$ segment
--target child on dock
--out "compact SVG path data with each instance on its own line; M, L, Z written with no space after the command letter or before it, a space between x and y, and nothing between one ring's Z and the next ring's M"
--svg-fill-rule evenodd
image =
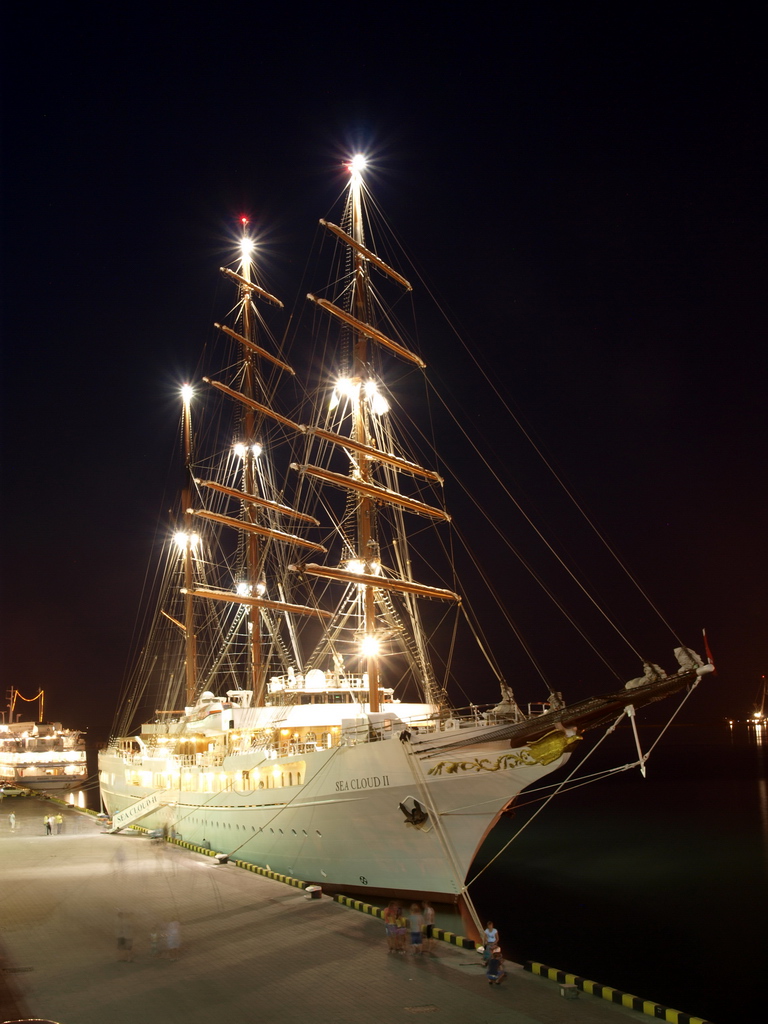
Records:
M393 953L397 951L397 920L398 910L395 902L390 902L384 912L383 917L387 939L388 948L388 952Z
M493 950L487 966L486 975L489 985L500 985L502 981L506 976L506 972L503 967L503 960L500 948L496 946Z
M397 952L405 954L406 950L406 946L408 923L406 918L403 913L402 909L398 906L397 911L396 925L397 927Z

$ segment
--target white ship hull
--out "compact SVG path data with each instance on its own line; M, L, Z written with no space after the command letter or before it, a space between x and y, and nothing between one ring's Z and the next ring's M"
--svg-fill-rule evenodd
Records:
M16 722L0 725L0 780L36 792L63 792L78 788L86 782L88 773L86 751L79 731L62 728L60 723Z
M87 778L87 770L84 764L82 769L75 775L50 775L43 773L38 775L24 774L17 774L16 778L6 780L17 786L37 792L53 793L58 792L67 792L76 789L84 784Z
M340 891L423 895L452 901L460 896L470 865L487 833L520 791L562 765L568 759L566 734L558 735L548 764L536 759L535 745L511 750L508 742L500 741L435 753L433 741L402 742L394 732L389 739L271 757L264 752L226 756L213 774L205 765L184 767L163 757L126 757L114 748L100 755L101 791L111 816L151 797L155 807L137 823L151 829L167 826L185 841L309 882ZM284 785L264 789L243 782L241 772L249 769L263 778L265 772ZM428 816L420 826L405 819L416 803ZM167 776L170 784L164 788L134 783ZM218 793L205 789L218 774ZM432 749L432 753L420 753L420 746ZM455 740L450 732L443 742Z

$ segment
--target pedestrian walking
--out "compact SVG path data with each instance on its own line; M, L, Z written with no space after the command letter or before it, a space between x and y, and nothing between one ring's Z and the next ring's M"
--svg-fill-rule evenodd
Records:
M63 823L64 819L60 812L55 816L55 819L57 834L61 834L63 829Z
M15 814L12 810L8 817L11 832L15 831L16 823L16 818Z
M167 953L170 960L177 960L181 945L181 940L180 923L176 920L168 922L165 933Z
M414 903L411 907L409 918L409 922L411 942L411 948L414 955L420 955L423 951L422 943L423 939L424 919L418 904Z
M397 950L397 918L398 914L396 905L392 900L388 905L384 912L383 917L389 953L395 953Z
M396 924L397 932L397 952L405 954L406 950L406 940L408 924L406 917L403 914L402 910L398 905L397 910Z
M433 943L433 929L435 918L435 912L429 901L423 901L423 907L422 912L424 920L425 950L431 951Z
M122 910L118 910L116 921L116 933L118 956L118 961L129 962L133 962L133 927L131 914Z

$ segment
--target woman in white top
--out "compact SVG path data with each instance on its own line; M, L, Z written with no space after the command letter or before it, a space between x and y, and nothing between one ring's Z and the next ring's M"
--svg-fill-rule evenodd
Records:
M488 921L484 933L485 948L484 949L484 959L486 962L490 959L493 950L499 943L499 935L498 931L494 926L492 921Z

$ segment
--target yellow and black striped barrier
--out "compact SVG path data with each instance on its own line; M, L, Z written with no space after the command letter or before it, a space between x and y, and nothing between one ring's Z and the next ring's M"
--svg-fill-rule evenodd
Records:
M674 1024L713 1024L705 1019L670 1008L586 979L533 961L527 961L524 965L524 969L534 974L562 984L572 985L584 992L631 1009L639 1011L653 1018Z
M442 929L433 925L432 930L432 937L437 939L464 949L475 949L476 945L473 940Z
M278 873L243 860L235 859L230 862L239 867L263 876L304 890L310 887L311 883ZM219 857L225 857L229 860L229 855L208 847L203 847L169 835L166 837L166 841L188 850L214 858ZM131 826L130 827L149 835L152 831L140 826Z
M259 874L263 876L304 890L310 887L311 883L282 874L280 874L259 866L242 860L234 860L233 862L236 866Z
M370 915L379 918L383 918L384 911L379 907L357 900L345 896L340 894L335 894L333 897L334 901L340 904Z

